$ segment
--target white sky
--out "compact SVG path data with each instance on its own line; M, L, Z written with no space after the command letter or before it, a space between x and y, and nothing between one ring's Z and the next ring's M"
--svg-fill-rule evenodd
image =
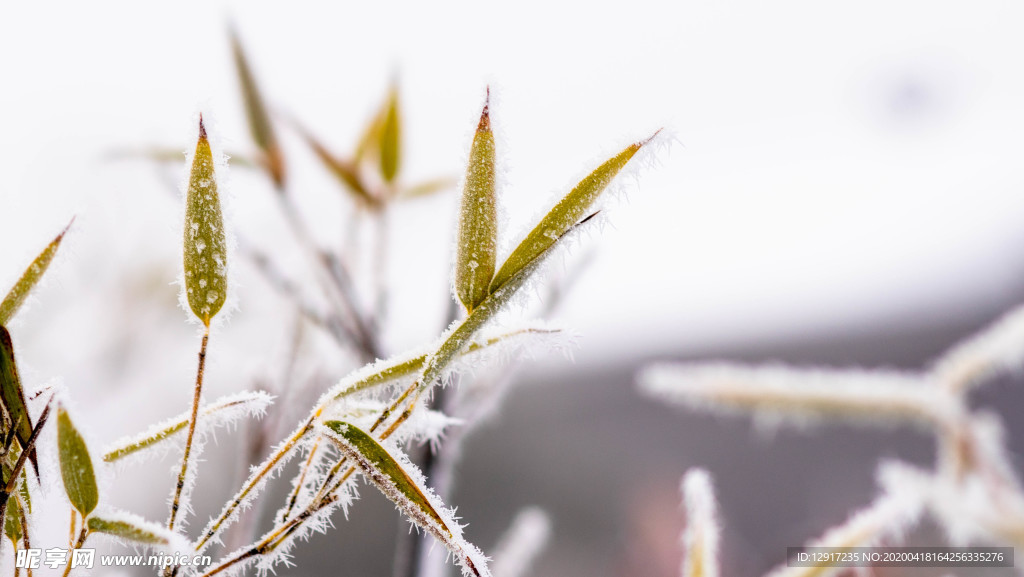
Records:
M936 314L1020 287L1024 213L1024 13L1020 3L1004 2L656 2L563 5L552 2L362 2L265 4L177 2L12 3L0 10L0 285L14 279L27 259L75 213L77 240L49 302L89 293L89 267L149 254L174 255L175 220L153 171L138 165L100 161L112 149L141 144L188 145L199 109L212 117L224 148L245 151L249 144L224 31L229 17L236 22L269 99L277 109L302 119L339 150L346 151L395 74L401 82L407 125L407 177L460 173L485 84L494 86L508 220L505 235L518 234L542 206L602 157L664 125L681 142L644 175L599 241L597 258L565 312L564 322L583 331L592 355L656 344L663 349L837 327L900 313ZM449 247L452 203L420 203L398 215L395 277L405 268L440 288L427 296L395 297L394 316L434 318L447 271L436 268ZM267 224L268 191L258 180L234 172L232 190L239 229L253 236ZM292 136L286 137L303 202L313 219L325 215L314 194L332 186ZM318 219L324 239L336 234L334 217ZM396 340L415 343L433 328Z

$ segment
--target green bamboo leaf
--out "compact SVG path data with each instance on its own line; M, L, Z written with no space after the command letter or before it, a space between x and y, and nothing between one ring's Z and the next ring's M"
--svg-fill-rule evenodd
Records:
M425 518L429 520L429 524L439 527L450 537L451 533L426 496L425 493L385 449L371 436L354 425L340 421L329 421L324 424L344 441L337 444L346 454L359 464L361 469L368 474L375 485L386 485L381 491L405 510L410 503L420 511L409 516L415 519ZM401 495L408 503L403 502L395 495Z
M4 525L4 533L15 545L23 538L23 529L21 523L22 511L19 497L16 497L9 500L5 516Z
M93 516L88 519L87 524L89 531L106 534L137 543L149 545L169 545L172 540L166 530L151 523L142 523L133 520L104 518L99 516Z
M390 361L371 366L372 371L369 375L362 377L353 377L348 383L344 382L331 393L330 400L334 401L347 396L379 386L389 384L396 380L421 373L431 355L426 353L404 360ZM528 334L548 334L560 332L556 329L538 328L525 328L504 333L478 341L471 342L460 355L466 355L485 350L505 342L513 338Z
M240 83L251 134L254 141L263 153L265 166L272 178L279 187L283 185L285 177L283 156L268 112L246 55L236 32L232 29L230 34L233 54L236 68Z
M32 513L32 502L28 483L24 481L24 471L22 472L23 480L19 485L18 492L18 497L22 503L23 509L29 513Z
M358 164L379 154L381 146L380 146L383 127L387 113L386 101L384 106L382 106L367 125L357 144L354 154L354 164Z
M471 312L487 296L495 268L497 245L497 214L495 184L495 143L489 117L489 92L488 99L483 108L470 152L460 210L455 271L455 283L456 295L467 311Z
M483 300L451 333L433 355L428 358L419 381L419 387L421 391L430 387L441 378L453 361L466 350L476 333L500 312L522 289L564 238L571 232L591 220L597 213L593 213L585 218L554 239L554 243L549 245L531 260L518 269L511 277Z
M226 238L214 170L214 160L203 122L200 117L200 133L192 165L188 186L184 233L184 285L189 306L195 315L207 326L222 307L226 299L227 287Z
M381 173L385 181L389 183L393 182L399 171L401 158L401 120L399 108L397 86L391 87L381 128L380 141L380 157Z
M0 402L15 431L15 436L21 448L26 447L31 436L33 428L15 359L12 339L7 329L0 324ZM34 446L29 453L29 459L38 477L38 468L36 452Z
M546 214L536 226L511 253L495 275L490 285L490 291L494 292L512 277L521 267L530 262L588 213L596 200L632 157L646 144L652 139L651 138L632 144L605 162L581 181Z
M217 400L202 408L202 415L209 431L217 425L231 423L239 412L254 415L262 414L272 398L265 393L260 392L230 395ZM153 447L185 430L189 424L191 413L185 413L164 426L157 425L136 437L118 443L116 447L107 451L102 459L106 462L113 462Z
M328 436L346 457L356 464L368 480L372 483L412 521L433 535L452 551L466 569L479 576L480 572L470 554L471 546L463 540L459 526L449 526L432 502L431 493L416 479L374 438L351 423L340 421L328 421L324 423Z
M64 229L33 261L20 278L10 290L0 304L0 325L6 325L22 305L32 290L42 277L56 254L61 242L74 220L73 218Z
M58 420L57 429L59 456L62 478L68 498L77 511L85 518L94 510L98 503L98 488L91 459L85 441L74 426L66 410L58 405Z

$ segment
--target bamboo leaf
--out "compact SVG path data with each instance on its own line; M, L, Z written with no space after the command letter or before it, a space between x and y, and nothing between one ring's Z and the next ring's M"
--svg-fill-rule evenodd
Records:
M35 286L41 279L56 254L61 242L74 220L73 218L60 234L50 242L47 246L33 261L20 278L10 290L0 304L0 325L6 325L22 305Z
M23 529L21 523L22 512L19 498L16 497L9 500L5 516L4 525L4 534L15 544L23 538ZM4 472L9 474L9 471Z
M400 379L414 376L420 374L431 355L424 353L405 359L382 361L366 367L367 372L360 371L345 379L329 391L326 396L331 401L379 386L388 384ZM462 355L468 355L491 348L514 338L529 334L549 334L557 331L557 329L537 328L525 328L500 334L472 342L466 348Z
M434 354L429 357L419 381L419 387L421 391L430 387L441 378L454 360L458 357L471 341L476 333L501 311L522 289L567 235L585 224L594 217L592 213L558 237L531 260L518 269L512 276L483 300L448 336Z
M430 196L454 187L456 183L454 179L447 177L441 177L429 180L400 189L397 194L397 198L404 200L413 199Z
M241 88L251 134L254 141L263 153L265 166L272 178L279 187L283 185L285 177L283 156L281 152L273 126L262 95L256 82L250 65L237 34L233 29L231 35L232 50Z
M21 448L27 447L33 428L15 359L13 345L10 334L6 328L0 325L0 401L14 429L15 436ZM36 452L34 446L29 452L28 457L38 477L38 466Z
M310 132L296 122L292 124L310 147L318 158L333 175L343 184L345 189L353 194L360 201L370 205L375 205L378 201L368 190L363 183L356 164L338 157L330 152L325 145Z
M494 292L506 282L521 268L542 252L579 221L586 214L590 212L595 202L616 176L634 155L654 137L632 144L605 162L582 180L550 210L512 252L495 275L490 285L490 292Z
M93 516L88 519L87 524L90 532L102 533L137 543L152 545L168 545L173 541L166 529L149 522L141 523L135 520L108 518Z
M271 396L262 392L251 393L247 392L221 398L202 409L205 427L211 429L219 424L229 424L243 414L262 415L271 400ZM192 413L187 412L167 422L155 426L137 436L118 442L114 448L107 450L103 458L104 462L113 462L153 447L186 430Z
M483 108L470 152L460 210L455 271L455 294L469 313L486 298L495 267L497 244L497 219L495 181L495 144L489 117L489 95Z
M406 459L405 467L370 435L352 424L341 421L329 421L324 424L327 435L347 458L351 459L367 478L413 522L427 531L448 547L467 571L474 575L487 575L487 571L481 559L473 560L479 554L461 537L461 528L450 519L450 513L439 511L441 505L431 491L424 486L422 477ZM415 472L411 475L406 466Z
M85 518L94 510L98 503L98 488L91 459L85 441L74 426L66 410L59 406L57 428L59 456L62 478L68 498L77 511Z
M227 287L226 238L214 170L214 160L203 122L200 117L200 133L193 161L188 185L184 233L184 287L189 305L194 314L207 326L222 307L226 299Z
M387 113L387 102L381 107L368 124L365 129L358 142L354 155L354 163L359 164L366 160L378 155L381 148L381 138L384 124Z
M401 153L401 120L399 108L397 86L391 87L381 128L380 141L380 159L381 173L386 183L390 183L394 181L400 169Z

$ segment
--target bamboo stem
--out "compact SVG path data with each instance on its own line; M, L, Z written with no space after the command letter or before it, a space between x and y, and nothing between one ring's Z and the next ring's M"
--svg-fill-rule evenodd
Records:
M188 465L192 448L198 415L205 367L205 362L210 331L207 322L201 345L191 414L181 470L178 477L167 528L173 531L181 502L181 495L185 485L188 469Z
M89 533L88 528L83 518L83 526L79 534L79 538L72 549L81 549L84 545ZM72 568L73 567L69 559L66 564L66 568L63 574L63 577L68 577Z

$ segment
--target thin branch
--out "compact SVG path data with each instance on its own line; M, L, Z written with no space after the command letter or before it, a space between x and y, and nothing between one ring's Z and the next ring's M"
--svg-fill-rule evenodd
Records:
M195 385L192 409L182 463L176 486L167 528L173 530L180 505L182 492L186 483L189 461L199 412L207 349L210 331L207 323L202 339Z

